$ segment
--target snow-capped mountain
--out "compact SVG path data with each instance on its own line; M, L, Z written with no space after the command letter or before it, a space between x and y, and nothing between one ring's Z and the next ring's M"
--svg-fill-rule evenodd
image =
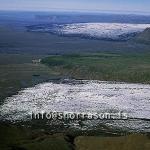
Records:
M76 23L74 24L62 24L64 25L55 24L50 26L36 27L31 29L32 31L49 32L54 33L59 35L70 36L77 36L90 38L99 39L119 40L125 40L129 39L139 33L144 31L146 28L150 28L150 24L131 24L113 23Z

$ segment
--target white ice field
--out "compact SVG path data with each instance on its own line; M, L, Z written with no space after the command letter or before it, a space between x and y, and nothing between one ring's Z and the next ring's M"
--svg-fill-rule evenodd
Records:
M132 84L111 82L97 81L85 81L81 81L82 85L79 81L70 81L66 83L56 83L52 82L40 84L34 87L25 89L21 91L16 95L13 96L6 99L3 105L0 106L1 113L1 118L8 120L15 121L22 120L26 121L29 116L30 116L33 111L38 113L43 111L46 112L50 112L54 111L59 112L72 112L96 113L105 112L120 111L128 113L128 117L134 118L138 118L140 120L132 121L118 121L106 122L110 126L114 126L126 128L130 128L140 130L150 130L150 122L141 120L140 119L144 119L149 120L150 118L150 85L138 84ZM99 122L94 122L95 124Z
M134 34L139 33L143 31L147 28L150 28L150 24L135 24L117 23L74 23L76 24L71 24L57 25L51 30L53 30L52 32L64 35L79 35L79 36L95 38L102 39L120 40L122 40L127 39L132 37ZM41 30L49 31L49 29L47 28L43 29Z

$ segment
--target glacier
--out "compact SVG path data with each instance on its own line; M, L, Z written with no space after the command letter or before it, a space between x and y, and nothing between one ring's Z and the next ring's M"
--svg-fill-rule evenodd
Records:
M72 24L55 24L47 26L36 26L30 29L30 31L39 32L49 32L55 34L67 36L77 36L87 38L95 39L110 40L127 40L135 36L139 33L144 31L146 28L150 28L150 24L138 24L120 23L74 23Z
M95 81L85 80L79 81L73 80L75 81L70 81L66 83L58 83L50 82L37 85L35 87L29 88L22 90L16 95L9 97L5 100L4 104L0 106L0 119L2 119L14 121L23 120L25 121L29 119L28 117L32 114L32 112L36 113L45 112L60 112L89 113L112 112L112 111L117 112L121 111L127 113L129 118L137 119L135 120L126 120L107 121L107 125L120 127L123 128L128 128L140 130L147 130L144 128L150 128L149 121L143 121L150 119L150 85L138 84L132 84L115 82ZM99 125L100 120L95 123L95 119L93 123Z
M111 23L80 23L78 24L72 24L60 25L56 28L56 32L60 33L58 34L69 35L80 35L90 37L92 38L107 39L117 40L122 39L126 39L135 34L141 32L145 30L145 29L150 27L150 24L129 24Z

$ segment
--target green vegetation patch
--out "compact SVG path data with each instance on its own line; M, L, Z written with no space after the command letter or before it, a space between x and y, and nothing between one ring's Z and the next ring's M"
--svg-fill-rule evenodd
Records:
M145 83L150 83L150 54L136 54L130 55L124 54L98 53L94 53L96 54L91 54L71 55L62 55L50 56L42 60L42 63L46 64L52 69L63 75L67 75L77 79L85 79L100 80L117 81Z

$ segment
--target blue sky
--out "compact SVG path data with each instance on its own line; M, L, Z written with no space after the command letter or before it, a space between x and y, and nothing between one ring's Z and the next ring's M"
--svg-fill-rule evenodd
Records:
M105 10L112 11L119 11L119 10L124 12L128 11L133 12L135 11L140 12L150 12L150 0L0 0L0 10L44 10L46 11L55 9L62 10L70 10L97 11L101 11Z

